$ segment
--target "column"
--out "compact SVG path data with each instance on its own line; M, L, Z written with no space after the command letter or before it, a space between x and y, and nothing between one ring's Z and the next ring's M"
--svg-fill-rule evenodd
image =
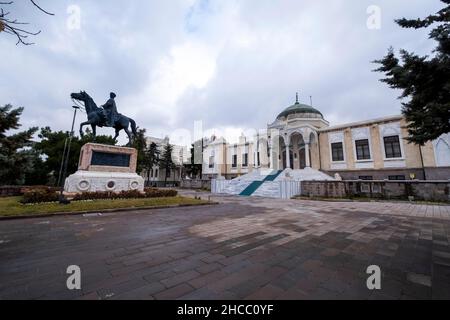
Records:
M274 165L273 152L272 145L269 145L269 158L268 156L269 165L270 169L274 170Z
M309 143L305 143L305 153L306 167L309 168L311 167L310 154L310 143L308 142Z
M290 153L289 144L287 144L286 147L286 169L289 168L291 168L290 159Z

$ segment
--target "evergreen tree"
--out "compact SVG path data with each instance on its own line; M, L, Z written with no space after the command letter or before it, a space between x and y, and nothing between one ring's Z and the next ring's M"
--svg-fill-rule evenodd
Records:
M409 135L407 141L422 145L437 138L443 134L450 132L450 22L450 0L440 0L448 6L438 12L423 19L409 19L403 18L396 21L401 27L419 29L434 26L430 33L429 38L435 40L438 44L433 53L433 57L416 55L405 50L400 51L400 60L396 56L392 47L384 58L374 62L382 65L376 71L385 73L386 77L380 81L387 83L391 88L403 90L400 99L408 100L402 104L402 112L408 122L408 129Z
M33 149L45 159L43 165L51 181L57 182L59 174L60 173L65 142L69 136L70 132L59 131L53 132L50 127L41 128L39 135L40 141L34 144ZM92 133L88 128L82 138L77 137L73 137L71 147L68 163L67 175L70 175L77 171L81 147L88 142L94 142L94 138ZM110 145L114 145L115 142L111 136L96 135L95 143L98 143Z
M165 171L165 184L167 181L167 179L170 175L171 170L173 170L176 166L172 159L173 146L169 143L164 146L164 147L160 161L159 160L159 165L160 169L164 169Z
M52 182L54 183L53 178L46 169L44 156L43 158L40 153L35 150L34 145L30 151L29 149L30 160L31 158L30 165L30 169L25 176L25 180L24 184L28 186L39 185L46 185Z
M154 166L158 164L160 152L157 145L153 142L144 150L143 169L146 171L147 175L147 181L151 180L150 179L150 173Z
M17 108L13 109L12 105L8 104L0 108L0 185L20 185L24 183L26 174L32 169L32 155L29 148L33 145L32 138L38 128L31 128L26 131L18 132L10 135L6 135L9 130L15 130L21 127L19 120L24 108Z
M145 139L146 130L144 129L138 129L137 131L137 135L134 137L132 147L136 149L137 149L138 153L137 164L137 172L139 173L143 171L144 169L144 161L146 144L146 137Z
M186 170L188 175L192 178L195 178L199 176L200 173L201 175L202 169L202 164L200 164L196 163L195 154L196 150L195 149L195 144L192 144L191 146L190 153L191 151L190 163L185 165Z

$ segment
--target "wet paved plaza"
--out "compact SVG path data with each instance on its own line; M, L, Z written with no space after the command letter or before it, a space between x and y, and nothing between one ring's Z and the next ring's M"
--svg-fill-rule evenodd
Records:
M20 220L0 221L0 299L446 299L450 299L450 206L419 205L406 203L372 202L328 202L211 196L221 204L208 206L112 213L85 216L81 215ZM78 265L81 269L81 290L69 291L66 286L68 265ZM369 276L365 271L370 264L381 267L381 290L369 290L365 282ZM183 195L207 198L210 194L182 191Z

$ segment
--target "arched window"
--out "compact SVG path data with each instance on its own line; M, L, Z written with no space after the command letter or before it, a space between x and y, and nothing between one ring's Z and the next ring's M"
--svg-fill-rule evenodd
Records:
M442 137L440 138L439 138L435 146L436 165L440 167L445 166L450 166L450 146L448 142Z
M215 150L212 150L210 154L209 161L209 168L212 168L210 169L214 168L215 164Z

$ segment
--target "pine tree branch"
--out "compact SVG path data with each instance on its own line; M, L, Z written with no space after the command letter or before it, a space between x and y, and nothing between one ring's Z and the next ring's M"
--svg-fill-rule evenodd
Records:
M406 141L421 145L438 138L443 134L450 132L450 0L440 0L448 5L435 14L430 15L424 19L409 19L403 18L395 21L402 27L418 29L428 27L434 24L439 24L430 32L429 37L438 43L437 47L433 50L434 56L419 56L402 49L398 59L392 47L388 50L388 54L382 59L373 62L380 65L375 71L384 73L386 77L381 80L391 88L403 91L398 99L407 100L402 103L402 112L406 119L408 134Z

